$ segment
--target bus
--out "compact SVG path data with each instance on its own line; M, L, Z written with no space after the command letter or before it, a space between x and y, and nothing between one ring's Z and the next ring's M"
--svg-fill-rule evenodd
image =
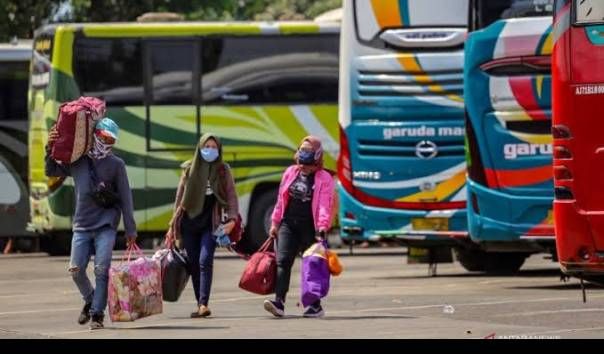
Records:
M569 275L602 283L604 279L604 193L597 188L604 182L604 138L598 129L604 126L601 120L603 112L602 104L604 97L604 72L601 65L604 61L604 41L602 36L604 21L604 4L600 1L567 1L557 1L554 27L553 74L553 119L555 199L554 204L555 227L558 257L563 272Z
M281 174L293 162L293 155L303 137L311 134L320 137L324 143L326 168L335 169L338 150L337 105L339 50L339 25L320 22L173 22L161 23L64 24L47 26L36 31L34 61L31 76L30 152L31 222L33 229L53 239L52 246L63 253L68 249L73 209L73 181L46 177L44 173L44 148L49 128L55 123L59 104L83 96L95 96L106 100L109 116L121 126L121 137L114 151L126 162L134 199L135 217L140 234L162 234L167 228L183 161L190 159L202 132L214 132L223 139L225 160L233 169L241 211L249 238L255 246L260 245L267 236Z
M474 252L472 261L478 266L495 271L516 272L531 253L548 252L555 256L555 244L552 207L553 191L551 121L551 68L553 0L471 0L470 5L469 35L466 42L464 83L465 87L466 119L468 162L468 226L471 238L479 247L482 252Z
M340 93L339 100L340 148L338 185L340 202L339 218L342 239L349 241L395 238L416 249L448 249L467 237L465 208L466 202L465 176L466 170L464 146L463 51L467 24L468 4L467 0L352 0L344 2L340 55Z
M0 186L0 226L0 237L13 237L30 235L26 230L29 219L29 203L27 177L28 172L27 165L27 122L28 118L27 109L28 86L30 62L32 54L32 41L19 41L11 44L0 44Z

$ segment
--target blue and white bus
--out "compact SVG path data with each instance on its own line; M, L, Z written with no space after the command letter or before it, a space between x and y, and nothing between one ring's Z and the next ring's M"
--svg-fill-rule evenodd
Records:
M344 0L340 53L340 73L339 116L340 130L339 185L341 233L344 240L368 240L384 238L396 238L413 247L426 248L455 246L468 241L466 222L466 167L464 145L463 63L468 11L468 0Z

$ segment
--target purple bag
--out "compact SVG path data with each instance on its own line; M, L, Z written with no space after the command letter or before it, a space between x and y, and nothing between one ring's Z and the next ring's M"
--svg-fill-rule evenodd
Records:
M305 251L303 255L301 277L301 301L304 307L308 307L328 294L330 283L330 274L327 256L327 246L324 241L315 243Z

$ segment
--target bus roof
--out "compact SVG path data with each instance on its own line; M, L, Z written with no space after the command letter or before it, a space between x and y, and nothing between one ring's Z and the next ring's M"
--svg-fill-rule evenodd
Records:
M17 43L18 44L4 43L0 43L0 61L30 61L32 54L32 40L24 40Z
M290 21L277 21L273 22L141 22L105 23L80 23L58 24L49 25L36 30L36 36L42 34L52 34L60 29L84 32L87 37L155 37L178 36L191 36L217 34L230 34L234 35L249 34L284 34L339 33L340 24L336 22Z

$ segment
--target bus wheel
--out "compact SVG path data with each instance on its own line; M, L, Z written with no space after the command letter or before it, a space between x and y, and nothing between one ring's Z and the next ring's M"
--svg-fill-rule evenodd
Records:
M55 233L49 236L42 236L41 243L41 250L47 253L52 256L65 256L70 254L71 246L71 233Z
M514 274L514 273L518 272L521 267L524 263L529 254L523 253L489 253L488 256L488 260L487 265L485 270L487 274L504 275Z
M454 248L456 258L459 262L467 271L476 272L485 271L486 267L487 259L487 255L484 251L477 249L470 249L458 247Z
M262 194L253 202L248 222L248 231L251 249L257 250L267 239L271 224L271 217L277 198L277 189L273 189Z

